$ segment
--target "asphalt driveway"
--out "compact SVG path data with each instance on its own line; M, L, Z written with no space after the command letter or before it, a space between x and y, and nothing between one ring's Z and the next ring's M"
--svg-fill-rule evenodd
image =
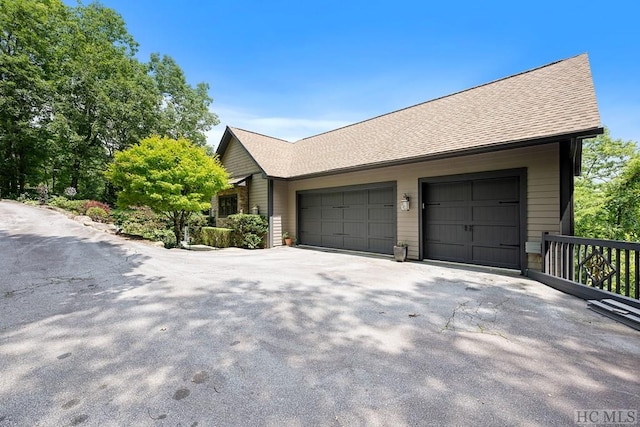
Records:
M135 426L459 425L574 425L575 410L600 409L640 410L640 333L586 309L586 303L523 277L419 263L395 263L390 259L321 252L295 248L250 251L235 249L206 252L167 250L113 236L82 225L55 212L4 201L0 203L0 426L29 425Z

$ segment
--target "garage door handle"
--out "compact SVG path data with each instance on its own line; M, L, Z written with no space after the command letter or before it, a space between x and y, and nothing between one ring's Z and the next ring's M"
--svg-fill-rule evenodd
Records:
M392 204L385 204L384 207L394 207L394 205Z
M505 247L520 247L520 245L518 244L508 244L500 243L500 245L498 246Z

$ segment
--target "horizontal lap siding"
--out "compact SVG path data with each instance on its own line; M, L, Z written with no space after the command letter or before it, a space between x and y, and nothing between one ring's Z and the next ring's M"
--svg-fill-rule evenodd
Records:
M296 214L295 191L390 181L396 181L398 199L406 192L411 198L411 209L407 212L401 211L398 200L397 223L397 239L409 243L409 257L415 259L419 257L419 233L418 200L419 196L418 179L423 178L491 171L504 169L527 168L527 202L528 206L527 233L527 241L540 241L542 231L559 232L559 144L547 144L540 146L530 147L469 156L423 162L399 166L395 166L330 176L291 181L289 185L287 216L290 232L295 234L295 222ZM539 256L529 255L529 268L539 268L540 263Z
M259 174L253 174L251 179L249 182L249 207L251 210L254 206L258 206L260 215L267 216L268 214L268 180L262 177L262 174L258 173Z
M241 144L237 142L234 137L230 142L221 160L225 168L232 177L234 177L251 174L252 174L261 170Z
M287 231L291 234L291 238L295 237L295 232L290 225L291 222L286 221L288 213L287 209L288 191L288 183L283 181L273 181L273 214L271 220L272 235L271 238L271 246L282 246L282 236L283 232Z
M230 177L237 177L251 175L251 178L247 182L249 186L249 211L243 213L251 213L251 208L258 205L260 215L268 215L268 181L263 177L259 167L240 143L235 138L230 141L221 160ZM215 210L217 208L217 198L214 196L212 204Z

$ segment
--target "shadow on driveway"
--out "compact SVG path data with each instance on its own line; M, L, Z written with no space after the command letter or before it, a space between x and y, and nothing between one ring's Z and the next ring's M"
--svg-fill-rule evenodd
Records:
M41 241L39 247L28 248L36 236L0 235L1 246L16 249L18 286L2 287L0 342L0 425L321 425L571 425L575 409L638 409L640 382L637 368L640 334L586 310L584 302L526 279L417 263L401 264L382 259L281 248L271 250L194 253L136 246L134 252L117 242L64 238ZM39 257L59 256L60 270L37 270ZM63 252L67 245L98 261L83 263Z

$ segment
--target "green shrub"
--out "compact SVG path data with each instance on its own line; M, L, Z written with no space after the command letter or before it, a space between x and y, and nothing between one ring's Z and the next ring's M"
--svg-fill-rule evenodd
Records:
M165 249L169 249L173 248L177 246L175 235L172 230L156 230L155 234L156 236L155 240L163 242Z
M175 247L176 243L171 224L169 220L161 215L156 214L150 209L146 207L137 207L129 209L113 211L111 216L115 224L121 228L123 233L134 236L138 236L148 240L157 241L163 241L166 248Z
M201 231L202 243L206 245L215 247L220 248L224 248L232 246L233 230L228 228L206 227L202 227Z
M203 227L207 226L208 217L202 213L196 212L191 215L187 223L188 229L189 229L190 243L194 244L198 244L203 243L202 235L201 231Z
M109 217L109 213L101 207L94 206L88 208L85 213L88 216L94 221L99 222L106 222Z
M83 205L82 203L81 213L90 216L88 213L88 210L95 207L99 208L103 210L107 213L107 217L110 213L110 207L106 204L98 201L92 200L88 200L90 201L84 201Z
M263 247L264 238L268 230L268 222L265 216L250 214L236 214L228 216L228 227L234 229L233 237L235 246L252 249Z
M83 207L85 203L89 202L89 200L69 200L62 196L55 196L49 200L48 204L51 206L57 207L67 211L69 211L79 215L85 214L86 210Z

